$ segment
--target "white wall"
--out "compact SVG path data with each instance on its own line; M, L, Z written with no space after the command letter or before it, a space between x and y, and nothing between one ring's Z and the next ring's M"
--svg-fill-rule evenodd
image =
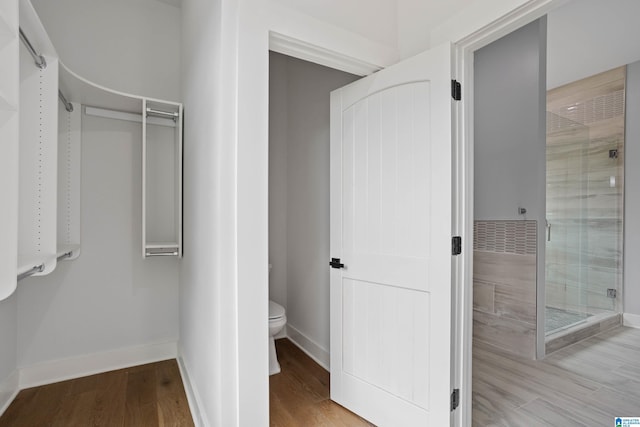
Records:
M235 426L239 424L238 335L238 301L236 231L236 149L237 85L235 44L237 40L236 22L237 11L233 2L203 0L184 0L182 7L183 16L182 35L182 95L185 107L184 153L184 253L180 273L180 357L188 374L199 410L194 416L201 419L205 426ZM267 258L265 250L264 260L258 267L264 275L263 292L259 282L254 282L257 298L264 295L264 322L254 321L254 327L264 334L264 355L257 354L253 363L265 370L264 379L256 378L256 383L265 385L254 390L257 396L266 397L267 360L266 297ZM266 406L255 410L263 417L267 410Z
M17 298L15 293L7 299L0 301L0 341L1 345L0 354L0 415L2 410L14 393L17 385L9 379L15 373L17 366Z
M31 0L55 45L62 62L79 75L104 86L129 93L169 100L180 101L179 81L180 77L180 28L181 12L178 7L155 0Z
M627 64L637 61L640 57L640 26L637 21L640 14L640 3L636 0L574 0L548 14L548 85L549 89Z
M140 255L141 233L141 126L135 123L83 116L81 191L81 254L76 260L58 263L56 270L49 275L24 279L18 288L18 362L21 367L44 362L147 344L176 341L178 337L178 260L169 257L144 259Z
M270 127L270 177L276 178L269 182L270 220L270 261L274 265L270 280L270 297L286 306L289 335L308 351L328 364L329 340L329 132L330 92L355 80L357 76L278 54L270 53ZM284 300L279 300L284 291Z
M431 30L442 22L442 20L478 1L479 0L460 0L438 1L410 0L396 0L397 8L397 18L398 44L399 54L402 59L412 56L426 50L431 46Z
M640 154L640 61L630 64L627 69L626 98L625 169L624 256L624 312L633 314L640 315L640 261L640 211Z
M317 19L325 23L334 25L362 36L367 39L376 42L395 48L397 44L396 0L354 0L347 2L336 0L326 0L322 1L312 0L273 0L274 3L278 3L290 9L294 9L306 15Z

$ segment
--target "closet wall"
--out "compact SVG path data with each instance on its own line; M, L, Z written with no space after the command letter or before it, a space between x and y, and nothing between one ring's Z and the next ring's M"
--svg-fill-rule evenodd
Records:
M270 133L269 176L270 182L269 217L270 261L273 266L270 279L270 297L287 307L287 334L328 367L329 342L329 123L330 92L355 80L357 76L271 52L270 57Z
M15 287L15 269L17 262L17 236L18 214L17 206L11 206L6 202L18 200L18 171L17 164L19 145L16 137L19 127L19 120L17 108L19 101L19 70L18 66L19 50L18 27L18 2L14 0L0 0L0 147L2 151L0 158L0 180L3 184L0 188L0 198L3 202L0 208L0 286L2 294L0 298L4 298ZM18 378L15 374L17 349L17 302L15 293L0 302L0 413L9 401L17 387Z
M15 294L4 300L0 301L0 341L1 345L0 358L0 412L2 409L3 405L7 404L17 386L17 375L15 371L17 364L17 299Z
M82 115L81 228L82 244L80 258L70 262L61 262L51 275L22 280L18 287L18 365L22 366L130 347L178 340L178 260L172 256L143 260L140 251L141 227L141 128L139 124ZM177 66L179 57L180 9L154 0L123 1L67 0L55 3L37 0L33 3L64 62L86 78L118 90L178 100L179 84Z

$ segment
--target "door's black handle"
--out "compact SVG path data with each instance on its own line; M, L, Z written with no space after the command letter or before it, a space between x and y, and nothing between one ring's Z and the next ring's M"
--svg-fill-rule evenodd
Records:
M344 264L339 261L341 261L340 258L332 258L330 263L329 264L332 268L341 269L339 268L344 268Z

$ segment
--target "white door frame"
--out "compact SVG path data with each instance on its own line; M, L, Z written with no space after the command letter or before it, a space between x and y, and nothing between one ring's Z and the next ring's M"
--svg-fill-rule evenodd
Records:
M359 76L365 76L373 73L383 68L381 65L374 64L311 44L307 42L273 31L269 31L269 50L289 56L318 64L341 71L347 72Z
M568 1L569 0L531 0L490 24L454 42L454 74L462 86L462 100L458 103L454 118L454 197L453 203L454 209L454 233L463 236L463 251L454 265L454 281L457 285L456 308L456 336L454 340L457 360L455 375L461 391L460 402L460 411L454 418L454 426L459 427L470 426L472 417L472 363L473 301L473 234L474 212L474 111L473 60L475 51L539 18ZM544 292L538 292L537 357L544 356L544 317Z

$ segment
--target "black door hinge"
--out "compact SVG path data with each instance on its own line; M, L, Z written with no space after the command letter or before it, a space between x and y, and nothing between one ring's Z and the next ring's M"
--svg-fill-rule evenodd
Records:
M460 101L461 99L461 84L456 80L451 80L451 84L452 98L455 100Z
M459 405L460 395L459 389L454 389L451 395L451 411L453 411L458 408Z
M461 236L456 236L452 237L452 255L457 255L461 254L462 250L462 243Z

